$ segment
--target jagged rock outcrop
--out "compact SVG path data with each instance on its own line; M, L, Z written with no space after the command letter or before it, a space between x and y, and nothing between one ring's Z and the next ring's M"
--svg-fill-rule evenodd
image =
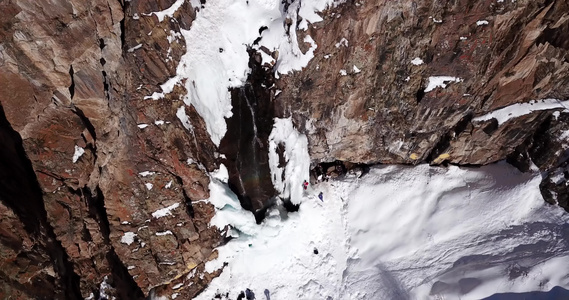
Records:
M260 211L275 193L270 184L266 151L273 116L292 117L298 128L308 135L313 162L347 161L353 163L417 163L479 165L507 159L522 169L530 168L532 163L543 171L542 193L547 201L568 207L568 112L540 111L499 123L494 119L479 122L473 119L502 107L535 99L569 99L569 3L559 0L519 1L350 1L322 13L324 20L298 32L300 42L308 33L318 45L314 58L305 69L274 81L282 93L275 98L273 90L263 89L273 83L272 69L263 67L252 53L250 85L232 91L236 115L255 123L259 132L239 119L227 120L231 131L244 127L247 134L227 136L217 150L195 108L182 103L186 92L179 84L160 101L149 99L175 72L186 45L181 30L190 30L196 12L187 0L169 17L154 13L171 7L176 1L55 0L49 1L16 0L0 2L0 136L4 142L0 158L0 298L73 299L96 297L102 292L124 299L140 299L148 295L178 293L180 298L189 299L201 291L216 275L205 272L204 263L216 256L214 248L224 240L218 229L208 226L215 209L201 200L209 197L207 171L215 170L220 162L227 163L231 176L237 179L258 172L249 192L234 188L244 199L251 199L249 210ZM445 87L426 91L431 75L461 78ZM175 116L182 110L193 125L186 128ZM239 154L258 164L255 168L242 168ZM228 155L220 160L219 150Z
M222 241L218 229L207 226L214 210L211 205L194 201L207 198L209 179L205 172L216 168L215 147L210 141L202 121L192 107L184 108L195 126L191 135L174 116L182 104L179 97L184 91L178 90L168 95L168 101L148 100L144 98L159 90L159 85L175 74L177 63L186 49L180 29L189 29L195 13L188 1L171 17L161 20L153 13L170 7L175 1L60 1L41 2L24 0L1 2L0 57L0 100L5 116L2 127L6 148L2 154L1 209L4 213L0 217L2 257L2 296L43 299L75 299L99 296L101 283L105 282L105 293L124 299L141 299L155 288L164 291L181 282L193 282L192 287L178 293L189 299L206 285L214 275L202 275L204 262L214 255L212 251ZM174 205L164 216L152 213ZM193 269L195 276L187 276Z
M567 37L569 3L565 1L519 1L511 2L479 1L398 1L363 2L356 1L331 10L324 14L324 21L312 25L305 34L310 35L318 45L314 57L305 70L284 78L280 83L283 91L276 100L282 116L292 115L299 126L309 133L311 157L316 160L340 160L371 163L415 163L434 160L441 154L447 154L446 160L459 164L487 164L504 158L536 130L550 111L511 120L489 134L482 129L488 124L481 122L472 122L472 118L511 104L537 99L554 98L564 100L569 98L567 71L569 67ZM439 88L425 92L430 76L450 76L460 78L461 82L449 83L446 89ZM418 57L425 63L411 63Z
M345 161L361 163L394 163L415 164L425 161L435 164L446 162L463 165L482 165L505 159L528 143L551 116L552 111L541 111L515 118L498 125L495 119L478 122L472 119L509 105L550 98L562 100L569 100L569 43L569 3L565 1L464 1L354 1L330 10L323 14L324 21L312 25L304 34L312 37L318 46L315 56L303 71L285 77L278 83L283 92L275 99L279 116L292 116L296 124L308 134L311 158L316 161ZM447 82L447 87L426 90L431 76L449 76L460 82ZM536 161L552 155L555 160L567 146L556 146L555 150L533 154Z
M0 175L0 214L1 218L0 241L0 295L1 299L18 298L34 298L47 299L51 297L62 298L73 298L78 296L77 285L79 278L73 271L66 253L61 244L57 241L53 228L48 222L45 208L42 199L42 193L31 165L22 148L22 141L18 133L13 130L5 117L4 112L0 107L0 136L3 142L0 152L0 164L2 168Z

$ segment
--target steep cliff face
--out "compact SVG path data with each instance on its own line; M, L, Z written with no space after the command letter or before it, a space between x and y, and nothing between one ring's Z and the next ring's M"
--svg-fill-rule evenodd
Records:
M310 134L311 158L324 161L335 159L356 162L378 163L417 163L423 161L435 162L442 153L444 160L459 164L486 164L503 159L535 132L551 112L539 113L510 120L490 130L491 122L474 121L476 117L512 104L550 98L565 100L569 95L565 73L569 65L566 40L568 21L567 17L568 5L566 1L524 1L506 2L484 1L398 1L356 2L330 10L324 14L324 20L311 26L305 33L316 41L315 57L303 71L280 81L283 92L277 98L281 115L292 115L298 125ZM438 78L447 88L434 88Z
M5 144L0 153L0 297L79 299L106 293L124 299L140 299L151 293L177 293L184 299L198 294L217 274L206 273L203 264L217 255L213 249L223 241L222 232L208 224L215 212L212 205L201 200L209 198L209 174L221 161L230 168L230 180L245 206L254 211L263 210L275 194L268 169L267 144L274 117L292 117L296 126L308 136L311 159L316 163L340 160L353 163L417 163L479 165L507 159L523 170L533 164L546 173L541 189L546 201L568 207L568 137L560 139L569 129L568 113L559 104L557 111L545 110L503 120L484 116L506 106L541 99L569 100L569 4L565 1L349 1L322 13L323 20L297 32L302 49L305 35L310 35L318 46L306 69L274 79L272 66L263 65L258 54L251 53L249 85L231 90L234 110L226 137L217 148L196 108L183 102L189 91L177 84L157 102L153 96L176 72L187 45L181 32L191 29L197 11L188 0L81 1L71 0L38 1L14 0L0 3L0 135ZM283 90L277 97L274 89Z
M181 102L178 97L183 91L169 95L171 102L158 102L144 98L158 89L158 85L173 75L185 44L179 32L181 28L189 29L195 13L189 3L184 3L172 17L160 18L154 13L171 7L174 1L50 1L11 1L2 3L0 99L5 116L2 127L6 148L3 153L2 178L2 238L3 292L7 295L40 298L76 299L105 292L126 299L144 298L153 288L166 289L172 281L196 281L193 287L184 291L189 298L207 283L209 276L183 277L198 265L199 271L221 239L218 229L207 226L214 210L209 204L191 202L208 197L208 178L205 172L215 168L215 149L194 109L187 106L186 111L195 124L192 135L174 118Z
M266 88L274 84L273 69L261 66L260 54L251 49L250 54L249 66L251 69L251 73L245 86L231 90L233 116L227 120L228 130L220 145L220 152L226 157L221 161L228 167L230 187L238 196L243 207L256 213L258 221L264 219L265 208L272 204L271 199L277 195L271 179L268 155L269 149L269 136L273 128L274 109L270 90Z
M566 75L569 67L569 48L567 42L569 31L569 4L565 1L397 1L363 2L353 1L323 13L323 21L312 25L302 34L311 36L318 46L311 61L303 71L283 78L278 84L283 91L275 100L279 116L293 116L296 125L304 130L309 138L311 159L322 162L338 160L361 163L392 163L415 164L426 161L432 164L450 163L462 165L483 165L522 154L547 172L564 163L567 146L554 135L541 134L565 123L566 105L560 102L569 98L569 79ZM557 116L552 116L553 110L534 112L502 120L485 116L501 108L513 108L505 114L516 114L515 104L556 98ZM544 165L538 162L553 158L557 162ZM565 186L566 178L561 176L558 187Z

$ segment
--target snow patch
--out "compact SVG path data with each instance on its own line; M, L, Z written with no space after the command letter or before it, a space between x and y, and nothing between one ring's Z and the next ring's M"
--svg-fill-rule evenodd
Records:
M139 44L133 47L128 49L127 52L131 53L138 49L142 48L142 44Z
M412 64L416 66L421 65L425 62L421 59L422 58L417 57L415 58L411 61Z
M140 176L144 177L156 174L156 172L150 171L142 171L144 172L140 172L139 175L142 175Z
M189 130L193 130L193 127L185 111L185 106L180 106L182 107L179 107L176 113L176 115L181 122L184 127Z
M175 41L181 38L182 37L181 33L170 30L170 35L167 36L167 39L170 44L174 41Z
M99 299L105 299L112 300L116 299L115 297L108 294L113 288L112 287L107 281L108 281L108 276L105 276L103 281L101 283L99 288L99 292L100 294Z
M134 238L138 235L132 232L125 232L121 238L121 243L125 244L130 245L134 242Z
M338 48L343 47L341 46L348 47L349 45L349 43L347 39L346 38L342 38L339 42L335 44L335 47Z
M158 210L152 213L152 217L158 219L162 217L168 216L172 216L172 210L173 210L179 207L180 203L175 203L169 206Z
M163 232L157 232L155 233L157 237L158 236L173 235L173 233L169 230L167 230Z
M85 152L84 148L80 147L76 145L75 145L74 149L74 153L72 158L72 162L75 163L78 161L78 160Z
M164 84L160 85L162 92L155 92L150 96L146 96L145 95L144 100L150 99L154 100L158 100L162 98L167 94L171 93L176 85L180 79L178 75L172 78L171 78L167 81Z
M148 190L152 190L153 186L153 184L151 183L145 183L145 185Z
M149 126L148 124L138 124L137 127L141 129L143 129Z
M485 115L480 116L473 119L473 121L485 121L494 118L497 120L499 125L504 123L509 120L515 118L532 113L532 112L545 110L556 109L561 109L564 111L569 111L567 107L569 104L569 100L565 101L561 101L557 99L546 99L542 100L533 100L527 103L519 103L515 104L496 110Z
M173 180L170 180L165 186L165 188L169 189L169 187L170 189L173 183Z
M169 8L161 11L156 12L152 12L148 14L144 14L142 15L149 16L153 14L156 15L160 23L161 22L162 22L166 16L168 16L172 18L173 14L179 9L184 2L186 0L177 0L176 2L172 4Z
M479 26L487 25L490 23L486 20L480 20L476 22L476 25Z
M220 182L227 183L229 179L229 176L228 171L225 165L221 163L219 169L211 173L210 173L212 177L220 181Z
M269 164L271 172L271 177L275 188L283 199L289 199L294 204L299 204L302 200L303 189L302 184L305 180L309 181L310 158L308 152L308 141L306 136L298 132L294 127L291 118L282 119L280 118L275 118L275 122L269 138ZM283 144L285 149L284 154L284 158L287 166L279 167L279 156L277 152L277 148L279 144Z
M464 80L457 77L447 76L433 76L429 77L429 82L426 89L423 91L426 93L431 91L438 87L445 88L451 82L461 82Z

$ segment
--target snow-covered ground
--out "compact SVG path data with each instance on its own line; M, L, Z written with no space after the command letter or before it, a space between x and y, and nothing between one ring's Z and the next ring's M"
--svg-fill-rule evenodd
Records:
M277 209L272 210L262 225L256 225L253 215L242 210L237 199L224 183L225 175L213 180L211 199L219 209L213 223L219 226L228 223L233 225L235 238L220 249L220 259L207 265L209 271L220 267L224 261L229 263L222 273L197 299L212 299L216 294L229 292L230 299L236 299L238 294L248 288L254 292L257 299L266 299L263 291L268 290L271 299L480 299L497 293L549 290L555 286L569 287L569 224L569 217L562 209L545 204L539 193L540 174L523 174L504 162L478 169L448 168L420 165L415 167L397 166L379 166L361 178L353 176L312 186L304 193L299 212L285 214ZM323 191L323 202L316 196Z

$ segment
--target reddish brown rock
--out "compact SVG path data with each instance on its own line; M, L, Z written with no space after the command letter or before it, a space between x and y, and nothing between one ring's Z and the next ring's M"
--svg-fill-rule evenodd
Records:
M56 281L59 279L50 260L49 255L46 250L39 247L34 247L33 237L24 229L24 224L22 224L12 210L2 204L0 204L0 285L0 298L5 299L26 299L32 297L38 299L47 299L57 294L57 290ZM39 285L43 289L36 289Z
M16 205L19 195L13 195L6 208L22 220L35 209L45 221L39 231L44 238L29 238L30 247L45 245L50 233L56 240L57 251L54 255L65 255L65 265L43 275L43 269L29 270L42 275L28 289L15 285L9 289L31 297L44 290L60 299L71 299L98 295L101 282L105 281L113 287L106 292L123 299L137 299L189 272L209 258L211 252L221 239L219 231L206 225L213 214L213 206L203 204L196 206L191 202L209 197L207 171L215 168L215 147L210 141L203 122L192 107L185 108L193 120L194 131L190 133L179 122L175 116L183 89L178 88L163 101L143 100L159 89L159 85L174 75L177 64L185 49L185 42L179 33L181 28L189 29L195 15L188 1L174 15L175 21L168 17L161 23L152 12L169 8L174 1L131 1L123 2L93 1L89 2L59 1L44 3L22 0L2 4L0 38L1 91L0 102L6 114L6 130L15 130L21 137L21 155L27 154L33 175L28 179L38 190L37 207L19 209ZM20 278L12 257L19 253L6 250L6 256L1 263L10 271L7 278ZM175 203L180 203L170 216L155 218L151 213ZM35 258L38 266L51 264L55 258L44 254ZM131 245L121 242L126 232L137 233ZM20 225L23 238L33 233ZM23 242L9 238L8 246ZM153 175L144 177L138 173L152 171ZM148 123L149 128L141 129L136 125ZM77 149L84 152L73 161ZM156 235L166 231L173 234ZM13 222L3 218L1 222ZM15 282L2 283L9 286Z
M493 1L402 1L356 2L330 10L324 14L324 21L311 25L307 32L318 44L314 58L303 71L284 78L280 83L283 93L277 97L281 117L292 115L297 125L309 134L310 155L316 161L339 160L370 163L417 163L423 161L434 161L443 153L449 162L461 164L486 164L503 159L537 129L547 113L539 113L510 121L491 134L480 133L486 124L469 122L472 118L504 106L536 99L555 98L564 100L569 98L569 78L565 75L569 67L567 40L567 1L522 1L497 3ZM429 76L444 76L463 78L462 82L449 84L447 88L424 92ZM416 66L410 62L417 57L425 62ZM487 25L477 25L477 21L487 21ZM340 70L346 70L347 76L340 75ZM343 37L348 42L339 45Z

